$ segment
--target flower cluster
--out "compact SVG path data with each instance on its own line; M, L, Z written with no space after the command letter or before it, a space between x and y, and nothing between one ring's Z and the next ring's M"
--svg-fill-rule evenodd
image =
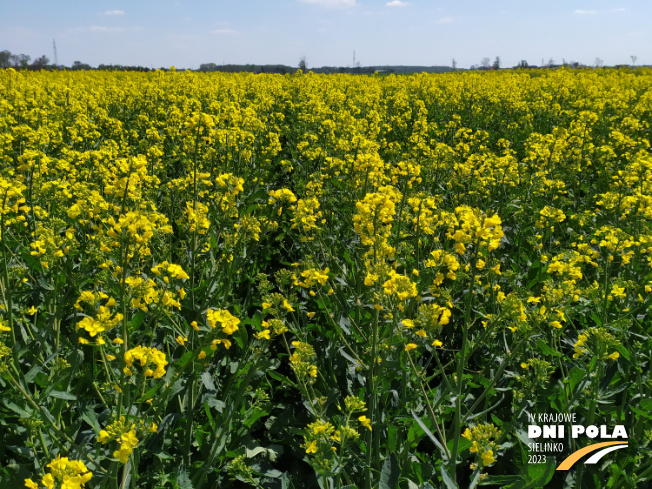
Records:
M478 455L482 463L481 467L487 467L496 461L497 450L501 447L495 442L501 435L501 431L492 424L480 424L466 429L462 436L472 443L471 447L469 448L470 452Z
M602 327L593 327L578 335L578 338L574 345L574 349L573 358L577 358L590 352L600 360L616 360L621 356L617 349L621 342L616 338L606 329Z
M86 483L91 479L93 474L89 471L84 463L79 460L70 460L66 457L62 458L59 454L57 458L52 460L47 466L50 470L41 478L41 484L48 489L54 489L56 483L60 489L83 489ZM25 486L29 489L39 489L39 485L31 479L25 479Z
M113 457L117 459L122 463L125 464L132 453L139 443L139 436L142 437L146 433L155 433L158 429L155 423L148 424L141 420L137 421L127 420L121 416L118 420L108 425L105 429L100 431L97 441L103 445L113 441L119 443L119 448L113 452Z
M460 206L455 209L455 219L446 236L456 242L455 247L455 251L459 254L464 254L467 245L472 245L476 243L482 246L486 246L489 251L495 250L499 247L501 240L504 235L502 228L502 222L500 217L496 213L489 217L483 212L478 209L472 208L468 206Z
M219 322L223 332L227 335L231 335L238 330L239 319L234 316L227 310L223 309L218 310L212 309L207 310L207 323L211 328L215 328Z
M328 471L332 467L334 458L346 448L348 444L357 442L361 436L361 430L372 430L371 421L367 416L358 414L367 410L365 402L354 396L347 396L345 399L344 408L338 406L340 414L333 419L334 423L321 419L307 425L304 430L303 445L306 453L312 457L315 464L320 470ZM340 463L345 462L340 459Z
M143 373L144 377L151 377L155 379L161 378L166 372L165 367L168 363L164 352L152 347L138 346L127 351L124 355L124 359L126 366L124 369L124 373L129 376L133 375L132 367L137 360L141 367L146 367ZM154 369L151 368L153 365Z
M291 366L298 378L309 380L317 378L318 371L317 366L314 364L316 357L314 349L311 345L300 341L295 341L291 343L295 349L290 358Z

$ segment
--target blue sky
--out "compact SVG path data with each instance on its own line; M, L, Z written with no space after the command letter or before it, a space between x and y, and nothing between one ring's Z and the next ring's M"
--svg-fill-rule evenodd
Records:
M297 65L303 55L309 66L351 66L355 49L356 59L362 66L400 64L411 65L450 65L452 57L461 68L480 63L483 58L500 56L503 66L513 66L523 59L537 65L552 58L558 63L576 61L591 65L600 57L607 65L631 63L631 56L637 56L636 64L652 64L652 0L334 0L83 0L58 2L50 0L0 0L0 49L37 57L44 54L53 60L52 39L56 40L59 63L69 66L77 60L96 66L101 63L158 67L197 68L202 62Z

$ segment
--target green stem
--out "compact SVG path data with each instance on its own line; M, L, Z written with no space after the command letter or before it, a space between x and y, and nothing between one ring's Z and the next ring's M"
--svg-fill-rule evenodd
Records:
M38 428L39 438L40 442L44 452L47 459L51 459L50 458L49 452L47 448L47 444L45 442L41 428L40 427Z
M507 366L509 362L516 354L522 346L527 341L528 337L523 337L505 358L501 363L491 381L479 397L475 401L461 420L463 425L473 413L477 407L498 381L504 370Z
M125 356L128 349L128 328L127 317L126 294L126 281L127 267L129 248L129 240L126 241L123 253L121 283L121 305L123 318L122 319L122 338L123 342L122 347L122 361L124 362ZM117 410L117 416L119 417L122 413L123 398L127 396L126 403L128 407L130 403L129 391L124 382L125 375L124 370L121 370L120 379L120 389L122 390L124 386L126 390L126 395L121 391L118 397Z
M368 470L366 484L368 489L372 487L373 469L375 460L379 455L374 448L380 441L378 435L374 436L373 430L378 428L377 419L378 421L377 409L376 388L375 381L377 374L378 365L377 356L379 309L376 309L373 325L370 374L369 383L370 389L369 394L370 414L372 429L367 434L367 466Z
M186 420L186 438L185 445L184 462L186 466L190 466L190 455L192 440L193 414L195 403L195 392L197 381L198 380L194 379L190 387L188 395L187 409L185 414Z
M421 376L418 373L416 366L413 361L409 352L409 350L407 353L410 363L415 374L419 380L419 384L428 408L430 414L435 424L436 429L439 436L442 442L442 446L446 448L447 454L449 458L451 454L447 447L446 440L445 436L440 428L439 424L432 405L430 402L429 396L425 389ZM443 374L443 369L439 363L442 372ZM448 384L448 381L445 382Z
M7 257L8 247L6 244L6 232L4 214L2 212L5 208L7 196L7 191L5 194L0 211L0 241L2 245L3 269L3 277L4 281L3 294L5 298L7 306L8 326L11 331L11 344L7 346L11 348L16 344L16 338L13 323L13 307L12 294L9 285Z
M459 443L461 432L462 389L464 384L463 379L467 345L468 341L468 330L471 323L470 319L473 294L475 283L477 258L479 249L479 237L475 243L473 256L471 262L471 275L466 299L464 319L462 334L462 342L460 350L460 357L457 370L456 388L455 410L453 434L453 445L451 455L449 471L452 479L456 482L456 468Z
M596 356L598 360L597 366L598 366L596 374L592 379L591 384L591 393L589 406L585 425L589 426L593 424L595 416L595 412L597 407L597 401L599 393L599 383L603 376L603 370L604 360L603 362L604 353L602 345L598 345ZM577 470L576 477L576 483L577 487L582 487L582 480L584 469L584 465L580 464Z
M192 237L192 245L191 268L191 298L192 310L195 311L195 269L197 241L197 235L196 224ZM193 212L196 213L197 203L197 162L199 146L199 141L200 127L198 124L197 129L195 143L195 148L193 162Z
M222 425L227 430L216 430L215 435L215 439L211 448L208 458L202 466L202 468L192 479L192 486L196 489L200 489L203 485L204 480L208 473L208 471L213 469L213 465L223 443L224 431L229 431L232 429L231 424L231 420L235 412L239 412L241 402L245 392L256 372L257 373L259 357L256 357L248 371L246 376L237 391L227 415Z
M610 264L607 256L607 261L605 265L604 293L603 302L603 318L602 327L606 326L607 322L608 295Z
M322 301L323 306L327 313L326 315L331 321L335 327L335 331L337 332L339 337L343 342L349 351L355 358L356 360L363 369L366 369L366 366L346 339L340 326L335 322L334 317L326 305L327 301L325 301L322 292L318 290L319 296Z

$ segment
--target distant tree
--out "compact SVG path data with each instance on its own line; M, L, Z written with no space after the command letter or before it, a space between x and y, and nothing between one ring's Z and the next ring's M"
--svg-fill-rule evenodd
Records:
M199 71L202 72L208 72L217 71L219 66L214 63L206 63L204 64L200 64Z
M302 56L299 62L298 68L299 68L304 74L308 72L308 67L307 63L306 58L305 56Z
M12 66L11 62L12 54L9 50L4 50L0 52L0 68L8 68Z
M49 63L49 59L44 55L40 57L35 59L29 67L33 70L40 70L46 68Z
M529 67L528 63L526 60L522 60L518 63L517 68L525 69Z
M457 68L457 63L455 58L452 58L451 61L451 66L454 72Z
M19 66L22 70L28 67L31 57L28 55L22 54L20 54L16 56L16 61L15 66Z
M500 69L501 63L500 57L498 56L497 55L492 66L492 68L496 70Z
M637 57L638 56L632 55L630 57L632 62L632 66L635 66L636 65Z
M87 64L80 61L74 61L71 68L73 70L91 70L92 68L91 66ZM111 69L107 67L103 69ZM100 68L98 69L102 69L104 68Z
M598 57L596 57L594 63L595 68L600 68L604 66L604 63L602 59Z
M483 69L487 69L491 66L491 62L489 57L484 57L481 61L481 63L480 64Z
M554 58L550 57L547 63L547 66L550 68L552 68L555 64Z

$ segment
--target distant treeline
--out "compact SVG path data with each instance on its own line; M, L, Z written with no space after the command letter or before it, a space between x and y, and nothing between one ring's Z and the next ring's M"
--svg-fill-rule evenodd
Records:
M51 64L49 58L44 55L32 60L29 55L21 54L14 54L7 50L2 50L0 54L0 69L7 68L26 70L75 70L132 71L146 72L154 71L155 68L139 66L100 64L96 68L77 60L70 66ZM441 73L468 70L446 66L423 66L390 65L386 66L366 66L344 67L326 66L309 68L313 73L324 74L346 73L353 74L382 74ZM280 64L229 64L203 63L197 69L189 71L204 72L231 72L291 74L297 71L297 67ZM557 64L551 59L548 63L540 67L529 65L524 59L511 69L535 69L539 68L556 69L564 67L577 69L588 68L586 65L576 62ZM499 57L492 66L488 58L484 58L480 65L471 65L470 70L490 70L501 69ZM630 65L616 65L615 68L630 68ZM167 72L170 68L162 67L158 69Z
M32 60L31 56L23 54L14 54L7 50L2 50L0 54L0 68L11 68L23 70L91 70L122 71L136 71L145 72L154 71L154 68L149 67L114 64L99 64L96 68L86 63L79 61L74 61L71 66L51 63L49 58L44 55ZM397 65L395 66L368 66L344 67L328 66L309 68L312 72L321 74L336 73L368 74L379 73L416 73L420 72L437 73L455 71L451 66L409 66ZM207 72L237 72L291 74L297 71L297 67L280 64L227 64L203 63L198 69L190 71ZM167 72L168 68L159 68L159 69Z
M422 72L433 73L438 73L454 71L453 67L445 66L409 66L398 65L394 66L387 66L343 67L327 66L310 68L310 71L321 74L338 73L371 74L376 73L418 73ZM285 65L260 65L248 64L244 65L234 64L226 64L220 65L213 63L206 63L201 65L197 71L202 72L239 72L262 73L276 73L283 74L296 72L297 68Z
M70 67L62 65L51 64L49 58L44 55L37 58L32 61L30 56L23 54L14 54L7 50L4 50L0 52L0 69L4 68L8 68L32 70L61 70L65 69L70 70L91 70L128 71L152 71L155 69L139 66L132 66L101 64L96 69L88 64L76 60ZM167 68L160 68L166 71Z
M261 73L274 73L283 74L296 72L297 68L279 64L264 65L246 64L225 64L219 65L215 63L205 63L200 65L199 69L195 71L204 72L238 72Z

